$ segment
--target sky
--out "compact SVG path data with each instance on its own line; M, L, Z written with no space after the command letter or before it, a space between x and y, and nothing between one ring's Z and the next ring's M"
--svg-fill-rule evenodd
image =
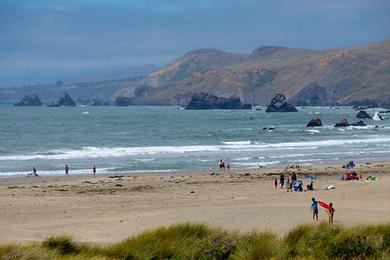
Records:
M149 64L162 66L189 51L200 48L215 48L230 52L249 53L255 48L262 45L277 45L289 47L318 49L350 46L390 39L390 0L0 0L0 87L27 84L46 83L70 79L73 75L105 69L112 70Z

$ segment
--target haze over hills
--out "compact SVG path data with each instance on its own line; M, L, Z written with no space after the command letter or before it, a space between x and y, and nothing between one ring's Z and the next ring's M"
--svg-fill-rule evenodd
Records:
M294 104L305 105L323 105L346 104L356 101L364 103L368 99L383 104L389 103L390 95L390 40L346 48L319 50L298 49L275 46L262 46L257 48L250 54L240 54L228 53L214 49L201 49L190 52L178 58L162 68L149 72L147 76L133 79L110 79L83 83L7 89L0 89L0 102L13 102L21 98L26 91L36 92L45 103L64 92L68 92L76 99L91 99L96 98L112 100L117 96L124 96L131 97L131 105L184 105L194 93L205 92L219 96L234 95L238 96L244 101L257 104L267 104L276 93L284 93Z

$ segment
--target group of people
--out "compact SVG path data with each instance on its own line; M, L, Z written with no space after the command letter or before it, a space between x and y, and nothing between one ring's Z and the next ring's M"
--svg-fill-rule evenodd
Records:
M340 178L345 181L354 180L358 180L362 178L362 176L359 177L357 173L354 171L350 172L348 171Z
M318 220L319 210L318 208L320 203L324 207L328 215L328 219L329 225L333 225L333 221L335 210L332 202L328 204L318 201L313 197L312 196L311 204L311 208L313 215L313 220L319 221Z
M286 178L284 174L282 172L280 175L279 184L281 189L285 188L288 189L293 189L295 184L302 186L300 187L303 191L302 182L298 183L297 182L297 176L294 172L291 176L291 182L289 177ZM275 190L278 186L278 182L277 178L275 178L274 182L275 186Z
M226 167L225 164L224 160L221 159L219 162L219 166L220 170L225 170L226 168L229 172L230 168L230 164L226 164L228 165Z
M274 181L275 188L276 190L279 186L282 190L284 188L293 190L294 191L303 191L303 185L302 181L297 179L297 175L295 173L291 174L291 182L289 177L284 177L286 176L282 173L281 172L279 179L275 178ZM313 215L313 220L317 220L318 222L319 208L319 204L324 207L328 215L329 219L329 225L333 225L333 219L335 210L332 203L327 204L323 202L317 201L313 196L311 203L311 208ZM311 183L307 186L307 190L314 190L313 184L312 180ZM316 177L308 176L312 178Z
M40 176L37 173L37 171L35 167L34 166L32 172L27 174L27 177L31 177ZM64 168L65 172L65 175L69 175L69 169L70 169L68 165L66 164ZM92 174L95 175L96 175L96 167L97 166L93 165L92 170Z
M352 169L356 167L355 162L354 164L353 160L349 160L347 164L343 165L343 168Z

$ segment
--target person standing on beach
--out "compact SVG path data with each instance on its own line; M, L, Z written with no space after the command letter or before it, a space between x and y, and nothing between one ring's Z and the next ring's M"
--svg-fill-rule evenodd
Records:
M280 187L283 188L284 182L284 180L285 178L283 173L281 173L280 176Z
M38 176L37 172L35 167L33 167L33 176Z
M327 210L329 218L329 225L332 226L333 226L333 221L335 209L333 207L333 203L329 203L329 209Z
M93 175L96 175L96 166L94 164L92 171L93 169Z
M225 162L221 159L219 163L219 166L220 170L225 170Z
M275 189L277 189L278 185L278 182L276 176L274 180Z
M69 175L69 168L67 164L65 166L65 174L68 175Z
M318 222L318 200L317 202L313 196L312 199L311 209L313 213L313 220L317 220Z

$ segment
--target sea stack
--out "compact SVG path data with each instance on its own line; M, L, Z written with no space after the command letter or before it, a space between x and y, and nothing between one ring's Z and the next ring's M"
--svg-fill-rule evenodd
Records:
M117 97L116 98L114 102L114 106L128 106L132 105L132 100L134 100L130 97L119 96Z
M362 110L361 111L360 110L356 116L357 118L362 119L372 119L372 118L366 111Z
M15 106L41 106L42 104L40 98L35 94L26 94L22 99L21 101L15 104Z
M306 127L318 127L322 126L322 121L318 118L316 119L314 119L310 120L310 121L307 125Z
M58 102L53 104L54 103L47 105L50 107L56 107L65 106L72 107L76 106L76 104L72 98L71 97L71 96L66 93L62 96Z
M350 125L346 119L344 118L338 123L336 123L334 127L346 127L350 126Z
M249 104L242 103L239 97L220 97L216 96L206 93L197 93L199 94L194 94L191 98L191 99L185 108L189 110L213 109L251 109L251 105Z
M272 100L271 101L266 110L266 112L298 112L298 111L294 106L287 102L287 99L285 95L281 94L276 94Z

